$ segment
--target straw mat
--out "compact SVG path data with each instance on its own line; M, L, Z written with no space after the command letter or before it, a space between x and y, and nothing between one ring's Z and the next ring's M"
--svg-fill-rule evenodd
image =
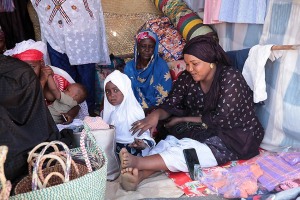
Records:
M163 13L159 11L151 0L121 0L123 1L115 0L102 0L102 4L104 15L106 30L106 34L110 53L112 53L117 56L125 57L129 57L133 55L134 43L134 37L137 32L144 24L147 20L163 16Z

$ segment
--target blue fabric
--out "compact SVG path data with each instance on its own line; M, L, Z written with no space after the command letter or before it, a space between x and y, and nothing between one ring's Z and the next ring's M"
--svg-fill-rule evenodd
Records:
M65 54L60 53L55 50L47 43L47 47L50 59L51 65L60 68L64 70L73 78L75 82L83 84L86 88L88 92L88 96L86 100L88 107L90 113L94 112L95 102L95 97L94 99L95 93L95 63L86 64L80 65L71 65L69 61L68 56Z
M226 53L227 55L230 59L232 63L232 66L239 70L241 73L243 69L243 67L245 62L248 57L248 54L250 50L250 48L246 48L248 49L244 49L235 51L227 51Z
M138 56L137 47L137 41L135 44L134 55L134 59L126 63L125 70L124 68L124 73L131 79L132 83L132 87L134 94L136 98L143 108L143 109L150 108L159 104L164 97L168 94L171 89L172 85L172 80L170 75L168 66L165 60L164 60L159 56L158 51L159 41L155 33L156 39L156 43L153 58L147 67L143 69L136 69L137 60ZM138 80L146 80L142 82Z

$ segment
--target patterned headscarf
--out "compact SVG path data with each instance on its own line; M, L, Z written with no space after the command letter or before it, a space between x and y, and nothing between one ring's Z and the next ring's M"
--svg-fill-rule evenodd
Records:
M4 52L4 55L9 56L11 56L19 59L23 61L34 60L42 60L44 55L47 53L46 45L45 43L40 41L36 42L34 40L30 39L31 40L23 41L21 42L16 44L16 46L12 49L8 50Z
M155 42L156 42L156 38L157 38L155 34L153 32L149 31L143 31L139 33L138 33L136 37L137 42L140 43L141 40L149 38L153 40Z
M227 66L231 65L230 59L227 56L225 52L219 44L216 38L216 34L208 34L204 35L198 36L194 38L187 42L183 50L183 54L187 54L192 55L206 62L211 63L219 63Z

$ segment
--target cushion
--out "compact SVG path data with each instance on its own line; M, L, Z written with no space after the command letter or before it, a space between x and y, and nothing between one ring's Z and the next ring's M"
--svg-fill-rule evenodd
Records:
M149 29L156 33L159 39L159 52L162 58L167 62L181 59L182 57L182 51L184 47L185 43L185 41L170 21L168 17L163 17L154 19L147 21L144 28Z
M190 9L188 7L185 2L181 1L167 0L155 0L154 2L157 8L163 12L166 16L170 18L171 21L183 37L187 41L199 35L204 35L210 32L213 32L213 30L210 26L206 25L203 24L203 20L195 13Z

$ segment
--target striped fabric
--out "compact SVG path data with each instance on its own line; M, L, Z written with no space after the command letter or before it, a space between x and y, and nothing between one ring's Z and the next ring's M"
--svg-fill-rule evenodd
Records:
M205 34L214 31L208 25L204 25L202 19L187 6L186 3L181 0L176 1L172 0L153 0L157 8L163 12L166 16L170 18L171 21L174 25L180 32L184 39L189 40L196 36Z
M260 167L263 171L263 175L258 179L262 186L271 191L280 183L284 181L297 179L300 178L300 164L292 165L291 165L279 156L269 155L270 156L265 156L261 158L256 161Z

